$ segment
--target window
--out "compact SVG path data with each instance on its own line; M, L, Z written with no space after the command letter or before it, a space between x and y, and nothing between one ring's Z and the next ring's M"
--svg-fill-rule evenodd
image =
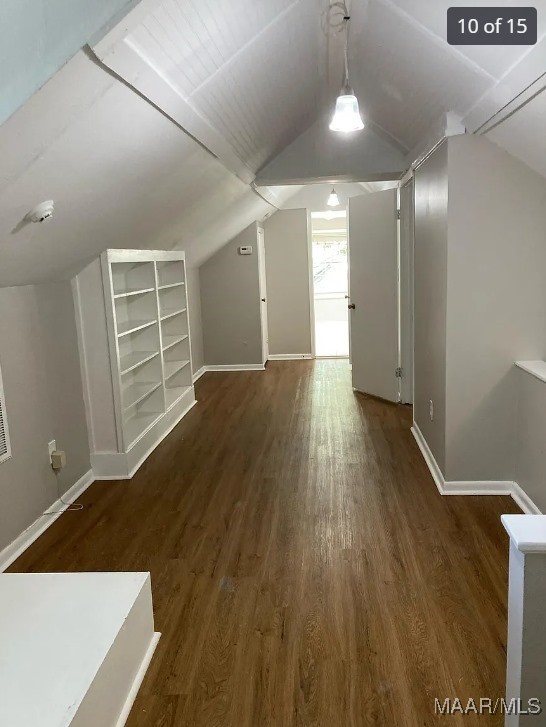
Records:
M3 384L1 370L0 371L0 464L11 457L11 451L5 404L5 400Z

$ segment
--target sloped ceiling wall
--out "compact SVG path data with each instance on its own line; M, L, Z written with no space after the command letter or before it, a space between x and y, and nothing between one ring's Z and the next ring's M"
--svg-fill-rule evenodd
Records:
M123 71L137 87L146 72L147 91L156 89L155 107L97 63L87 51L80 52L0 128L0 282L2 286L66 278L107 247L174 247L186 249L190 263L199 264L253 221L271 213L299 189L295 187L279 189L272 204L267 188L255 192L250 184L261 165L260 183L312 178L384 179L397 177L405 170L404 156L440 113L450 109L469 120L471 131L514 96L544 68L544 14L539 13L541 42L534 49L454 48L446 45L443 26L448 0L432 4L427 0L374 0L353 3L352 79L369 125L351 147L328 132L326 111L333 106L340 75L340 38L322 34L320 19L328 0L202 0L143 0L94 48L101 59L123 59ZM491 139L543 170L542 145L543 97L537 97L501 125L487 131ZM40 225L24 223L25 214L38 202L54 198L57 210L52 221ZM538 140L523 144L524 136Z
M504 148L514 156L519 158L536 171L546 177L546 89L543 88L540 92L519 109L515 114L507 116L503 121L485 134L487 138Z
M79 53L0 129L0 145L3 151L0 184L0 286L27 284L68 277L107 247L148 248L179 247L187 250L190 263L198 264L245 226L274 209L179 128L131 90L107 74L83 53ZM57 205L54 218L41 224L25 223L24 216L36 203L51 198Z
M100 36L118 22L129 11L138 4L139 0L70 0L66 2L58 0L8 0L0 3L0 27L2 31L2 41L0 45L0 125L13 113L81 48L90 38Z
M404 151L392 144L371 127L351 135L332 134L328 127L328 119L322 116L316 123L259 172L256 180L258 184L267 185L283 184L287 182L317 179L342 180L348 177L358 181L372 181L386 179L398 179L407 168Z

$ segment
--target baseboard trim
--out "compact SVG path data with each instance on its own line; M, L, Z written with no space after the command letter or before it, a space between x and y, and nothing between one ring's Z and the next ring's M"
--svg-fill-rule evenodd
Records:
M446 481L422 433L414 421L411 431L427 465L440 494L445 496L454 495L460 496L471 495L509 495L526 514L542 514L538 507L516 482L510 481Z
M115 727L124 727L126 723L139 691L156 649L161 636L161 632L155 632L148 649L138 670L117 721Z
M183 418L198 402L194 399L177 415L175 419L168 427L148 448L129 471L115 471L119 461L123 466L126 462L127 454L117 453L110 453L91 455L91 462L96 464L97 470L94 474L94 479L98 481L109 481L128 480L132 479L138 470L152 453L180 422ZM108 472L109 466L113 468Z
M249 371L264 371L266 367L262 364L240 364L238 365L206 365L204 368L206 372L226 372Z
M39 517L13 541L0 552L0 572L3 572L45 532L67 509L95 480L92 470L89 470L62 496L64 503L59 499L50 506L46 512Z
M315 358L312 354L308 353L306 354L271 354L268 356L268 360L310 360Z
M522 509L525 514L536 515L541 515L543 514L537 506L527 494L523 490L520 485L515 482L514 481L511 495L518 506Z
M445 482L441 471L425 439L416 423L414 421L411 431L414 438L421 452L435 483L440 494L444 495L445 487Z
M193 375L192 379L194 383L202 377L206 372L206 368L205 366L201 366Z

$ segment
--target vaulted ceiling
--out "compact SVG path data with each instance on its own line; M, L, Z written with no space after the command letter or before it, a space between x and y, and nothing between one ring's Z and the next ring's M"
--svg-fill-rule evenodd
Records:
M345 142L342 150L328 144L327 122L342 78L343 36L324 29L329 0L142 0L105 36L77 54L0 128L0 285L21 284L65 277L107 247L181 247L197 265L251 222L270 214L298 191L299 187L255 188L261 171L275 169L275 185L295 181L295 177L329 178L324 149L337 174L351 162L346 181L399 178L441 114L453 111L473 131L545 72L545 13L539 13L539 45L534 48L450 47L445 40L445 16L450 0L352 0L350 63L352 81L369 128ZM490 127L491 138L536 167L534 149L541 149L543 97L536 87L524 110L503 125ZM35 203L52 198L56 203L55 219L44 225L27 224L23 217ZM20 27L9 28L13 34L24 34L24 15ZM510 0L495 0L495 5L511 5ZM522 140L522 131L538 141ZM458 5L475 5L469 0L459 0Z
M531 50L525 46L449 46L446 39L446 21L447 9L454 4L451 0L366 0L362 2L352 0L351 54L352 82L367 116L409 150L415 146L442 112L453 112L464 119L487 91L497 85L505 73ZM546 13L539 13L539 38L546 34ZM475 0L457 0L456 6L476 7ZM513 0L495 0L494 6L514 6Z
M324 89L322 73L326 68L326 44L320 32L320 14L316 0L223 0L161 0L123 41L129 45L167 80L229 143L243 163L255 172L270 157L281 150L317 118Z

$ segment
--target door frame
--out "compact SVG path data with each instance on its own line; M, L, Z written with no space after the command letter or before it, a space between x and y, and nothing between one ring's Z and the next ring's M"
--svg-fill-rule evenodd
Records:
M257 226L257 241L259 290L260 322L261 326L262 352L263 365L265 366L269 358L269 341L268 322L267 299L267 284L265 250L265 231L263 227Z
M307 208L307 237L308 259L308 274L310 325L311 355L314 360L316 357L316 345L315 322L314 286L313 266L312 231L312 222L311 211Z
M414 394L414 253L415 231L415 200L414 179L413 175L400 184L399 193L399 270L399 365L403 371L400 381L400 400L402 404L413 404ZM407 207L402 203L402 198L405 193L409 194ZM406 221L404 216L408 212L411 219Z
M309 269L309 280L311 328L312 336L312 352L313 358L316 358L316 330L314 286L313 263L313 229L311 211L307 209L308 215L308 247ZM345 208L346 217L345 215L346 233L348 266L347 279L347 292L346 303L349 304L350 294L350 256L349 233L349 209L347 204ZM347 356L322 356L319 358L345 360L351 361L351 334L350 330L351 320L350 314L348 317L348 334L349 352Z

